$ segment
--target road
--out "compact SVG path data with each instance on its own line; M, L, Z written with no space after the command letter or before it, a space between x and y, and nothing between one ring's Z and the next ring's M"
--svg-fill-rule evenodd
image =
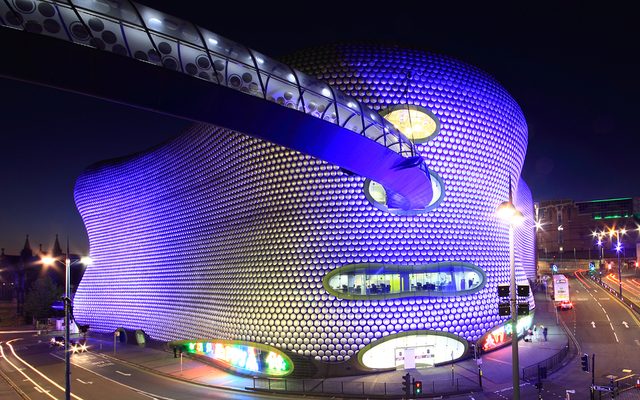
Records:
M633 312L619 302L616 297L586 276L586 271L580 270L571 275L566 274L570 281L571 300L575 305L573 309L557 312L558 321L565 326L571 341L578 348L579 356L587 352L590 364L595 353L595 384L601 386L610 386L611 379L620 380L619 385L624 386L635 383L638 378L635 374L640 374L640 320ZM546 400L557 399L566 399L566 389L575 390L570 399L590 399L589 389L592 381L592 372L582 372L580 356L573 358L565 367L555 372L543 381L542 398ZM497 392L459 396L454 399L473 399L477 400L492 399L512 399L512 388L506 388ZM537 389L530 382L521 382L521 400L538 399ZM637 294L640 298L640 281L624 277L623 282L623 290L629 286L625 296ZM617 397L621 399L640 399L640 391L633 389ZM617 289L617 279L605 278L605 282ZM612 396L607 392L602 392L602 399L608 399ZM554 307L549 302L548 307ZM596 393L596 399L600 398Z
M259 398L271 399L275 397L265 395L212 388L171 379L148 372L136 369L96 353L88 352L72 355L72 400L107 400L118 399L145 400L154 399L163 400L216 399L254 399ZM49 344L33 336L17 335L22 337L12 339L3 334L0 338L0 369L29 399L38 400L64 399L64 358L62 349L50 348Z
M595 385L609 385L611 380L640 373L640 358L636 357L640 349L640 321L635 313L619 302L615 296L588 278L585 270L580 270L575 273L576 278L573 282L572 288L575 307L573 313L566 313L562 318L572 331L580 345L581 353L587 353L591 362L591 356L595 353ZM630 382L635 383L636 377L626 379L626 383Z

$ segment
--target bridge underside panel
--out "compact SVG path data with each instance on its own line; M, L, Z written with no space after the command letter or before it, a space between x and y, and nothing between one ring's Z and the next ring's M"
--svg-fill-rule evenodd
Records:
M308 154L378 182L393 192L400 194L404 200L400 202L407 209L422 209L431 201L432 191L429 175L415 165L407 168L407 159L372 140L342 127L268 101L147 63L48 37L10 29L0 29L0 51L7 56L0 65L0 76L53 87L191 120L221 126ZM44 64L42 60L55 60Z

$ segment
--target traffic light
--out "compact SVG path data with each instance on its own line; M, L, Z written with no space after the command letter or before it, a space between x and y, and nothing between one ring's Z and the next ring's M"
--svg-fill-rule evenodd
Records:
M517 285L517 295L521 297L527 297L529 296L530 290L529 285Z
M581 357L581 360L582 370L586 372L589 372L589 358L588 354L584 353Z
M414 381L413 387L414 389L414 396L418 397L419 396L422 394L422 382L420 381Z
M402 389L405 394L406 398L410 398L411 396L411 377L409 373L408 373L404 375L403 376Z

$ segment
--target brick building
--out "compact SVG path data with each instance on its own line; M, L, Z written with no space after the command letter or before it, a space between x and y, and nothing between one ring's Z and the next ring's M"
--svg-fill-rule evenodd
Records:
M539 259L555 259L560 262L566 260L595 259L617 259L616 247L619 237L621 258L633 263L637 257L636 245L639 241L640 215L640 197L633 198L627 197L601 200L577 201L568 199L543 201L536 203L537 237L537 254Z

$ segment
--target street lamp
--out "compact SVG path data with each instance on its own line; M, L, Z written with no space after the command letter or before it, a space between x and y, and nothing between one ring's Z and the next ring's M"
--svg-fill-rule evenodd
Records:
M621 242L620 241L619 233L623 234L627 231L623 229L622 231L616 231L616 247L615 247L617 255L618 263L618 267L619 289L619 296L621 300L622 298L622 285L621 268L620 253L622 250L623 246Z
M518 337L517 326L517 309L516 286L515 268L514 247L514 227L520 225L524 220L523 214L514 207L512 199L511 181L509 181L509 200L502 203L498 207L496 213L498 217L509 225L509 242L510 276L510 295L512 328L512 362L513 394L513 399L520 400L519 371Z
M69 241L67 237L67 248L65 260L65 294L63 298L65 314L65 341L64 345L65 353L65 400L71 400L70 367L70 323L71 301L70 276L71 264L69 249ZM58 259L49 256L41 258L41 260L44 265L53 265ZM88 257L82 257L80 262L89 264L91 259Z

